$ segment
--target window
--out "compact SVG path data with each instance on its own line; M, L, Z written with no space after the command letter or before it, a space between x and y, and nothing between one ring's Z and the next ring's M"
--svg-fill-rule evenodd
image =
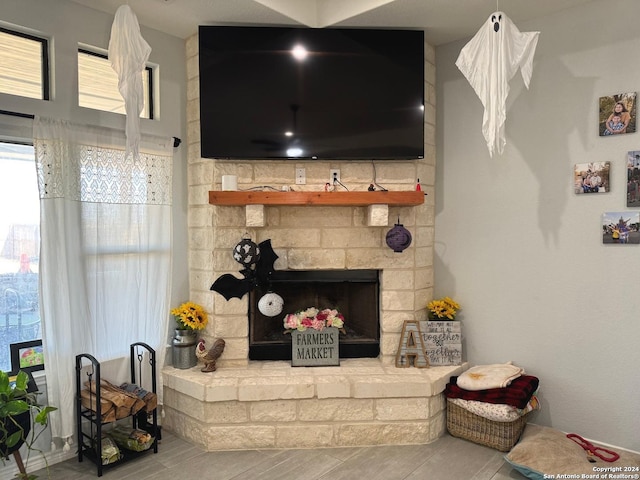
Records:
M118 78L109 61L107 56L80 48L78 52L78 89L80 106L104 111L125 114L125 108L124 101L118 89ZM151 67L147 67L143 73L144 107L140 117L152 119L153 113L151 93L152 89L152 75L153 71Z
M39 196L33 146L25 145L0 142L0 204L11 207L0 210L0 370L11 371L10 352L10 344L28 341L41 338L40 326L38 281L39 241Z
M46 39L6 29L0 27L0 92L8 94L38 99L49 100L48 43Z

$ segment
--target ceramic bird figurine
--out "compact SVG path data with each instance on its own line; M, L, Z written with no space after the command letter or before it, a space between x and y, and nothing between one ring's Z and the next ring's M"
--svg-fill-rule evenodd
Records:
M212 372L216 370L216 362L223 352L225 347L225 341L222 339L217 339L211 349L207 350L205 348L205 341L201 338L196 347L196 357L205 364L201 371L204 372Z

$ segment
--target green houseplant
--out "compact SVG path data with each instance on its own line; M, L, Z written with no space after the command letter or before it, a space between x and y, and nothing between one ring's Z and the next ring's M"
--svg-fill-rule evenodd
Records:
M15 377L10 379L9 375L0 369L0 455L3 465L10 454L18 450L24 443L29 451L36 450L33 445L48 425L49 413L57 409L55 407L42 405L37 402L36 393L28 392L29 375L21 370ZM19 459L19 465L21 472L16 476L21 480L31 480L37 477L27 474L24 467Z

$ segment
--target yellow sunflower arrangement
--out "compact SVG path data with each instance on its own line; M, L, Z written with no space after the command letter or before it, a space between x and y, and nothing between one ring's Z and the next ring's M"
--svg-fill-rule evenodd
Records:
M207 314L203 307L192 302L186 302L178 307L171 310L170 312L175 318L178 329L189 330L201 330L206 327L208 320Z
M460 305L448 296L441 299L433 300L427 304L428 311L428 316L429 320L444 320L442 319L454 320L456 315L457 311L461 309Z

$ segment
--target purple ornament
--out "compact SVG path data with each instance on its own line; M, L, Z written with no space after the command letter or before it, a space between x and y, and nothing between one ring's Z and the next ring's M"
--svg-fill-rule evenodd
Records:
M386 242L389 247L396 253L400 253L404 250L410 246L412 239L412 235L403 225L399 223L399 218L398 223L390 230L387 233L386 238Z

